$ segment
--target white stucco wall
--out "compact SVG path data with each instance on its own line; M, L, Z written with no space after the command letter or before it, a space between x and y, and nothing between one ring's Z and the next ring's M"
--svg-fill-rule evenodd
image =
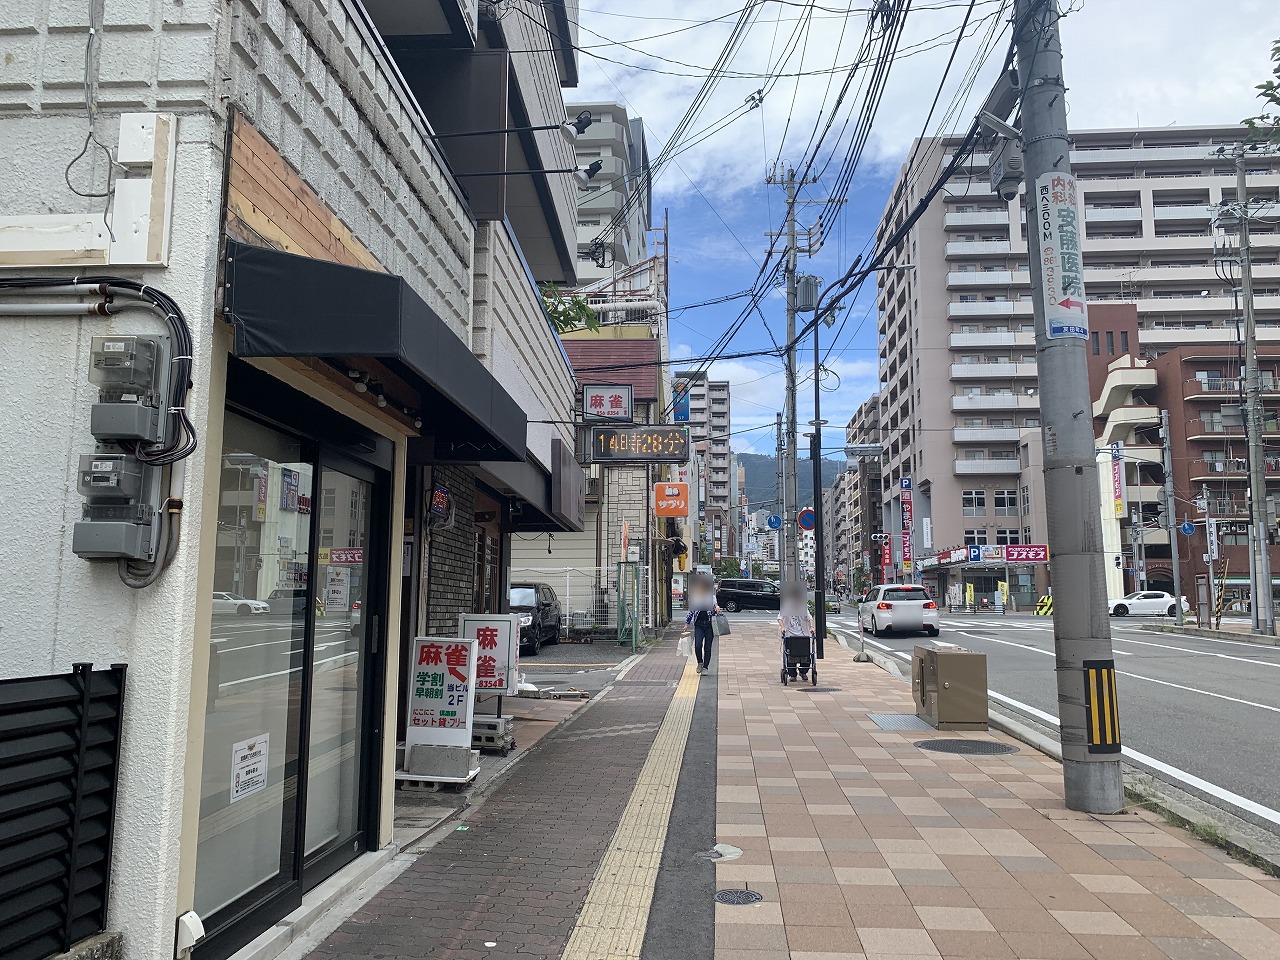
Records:
M86 381L90 337L110 333L164 333L159 317L133 309L110 319L0 318L0 448L6 453L0 493L6 505L5 550L0 551L0 573L9 612L0 628L0 677L66 672L74 661L129 664L109 924L124 933L128 958L160 958L172 955L174 898L180 853L181 800L192 646L198 631L195 540L184 542L173 565L150 590L132 591L119 581L114 562L87 562L70 553L71 529L82 509L75 485L77 458L94 449L87 419L96 391ZM214 116L216 57L227 7L218 0L188 0L180 5L152 0L108 0L105 11L98 76L99 136L113 146L120 111L163 110L179 115L170 267L144 271L97 267L78 271L122 275L160 287L179 302L193 330L195 388L188 407L198 435L204 437L209 407L208 383L222 161L222 132ZM66 187L62 174L87 135L82 83L88 3L69 0L8 0L0 6L0 153L7 175L0 179L0 210L7 214L81 213L101 210L102 200L75 197ZM184 534L199 528L206 449L186 460ZM76 167L71 178L83 189L103 189L104 160L97 154ZM34 268L21 275L50 274Z

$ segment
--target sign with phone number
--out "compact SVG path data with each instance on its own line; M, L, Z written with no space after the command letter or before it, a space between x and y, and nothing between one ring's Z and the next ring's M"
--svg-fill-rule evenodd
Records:
M683 463L689 460L690 446L687 428L671 426L635 426L631 427L595 427L591 429L589 458L590 462L660 462Z

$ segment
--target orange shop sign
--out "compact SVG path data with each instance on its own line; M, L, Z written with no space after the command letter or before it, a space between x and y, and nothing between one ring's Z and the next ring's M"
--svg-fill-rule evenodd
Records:
M689 513L689 483L657 483L654 490L654 497L655 517L687 517Z

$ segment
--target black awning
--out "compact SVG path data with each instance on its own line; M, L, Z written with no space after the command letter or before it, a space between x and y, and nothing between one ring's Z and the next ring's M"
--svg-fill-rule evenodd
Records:
M423 394L424 432L434 436L436 461L524 460L528 417L466 345L401 277L300 256L229 240L227 244L225 314L234 327L234 354L243 357L371 358L381 361Z
M531 458L522 463L485 462L477 465L477 472L481 479L491 485L496 493L516 499L520 505L511 522L511 530L532 532L549 531L583 532L585 520L585 474L573 457L571 448L559 439L552 442L552 471L548 473Z

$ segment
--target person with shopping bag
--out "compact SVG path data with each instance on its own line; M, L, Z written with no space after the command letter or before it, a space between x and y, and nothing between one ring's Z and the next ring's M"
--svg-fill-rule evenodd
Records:
M695 578L689 592L689 611L686 617L686 623L692 627L694 647L694 652L698 662L697 673L702 674L709 670L715 631L715 616L721 613L716 601L714 586L710 577L702 575Z

